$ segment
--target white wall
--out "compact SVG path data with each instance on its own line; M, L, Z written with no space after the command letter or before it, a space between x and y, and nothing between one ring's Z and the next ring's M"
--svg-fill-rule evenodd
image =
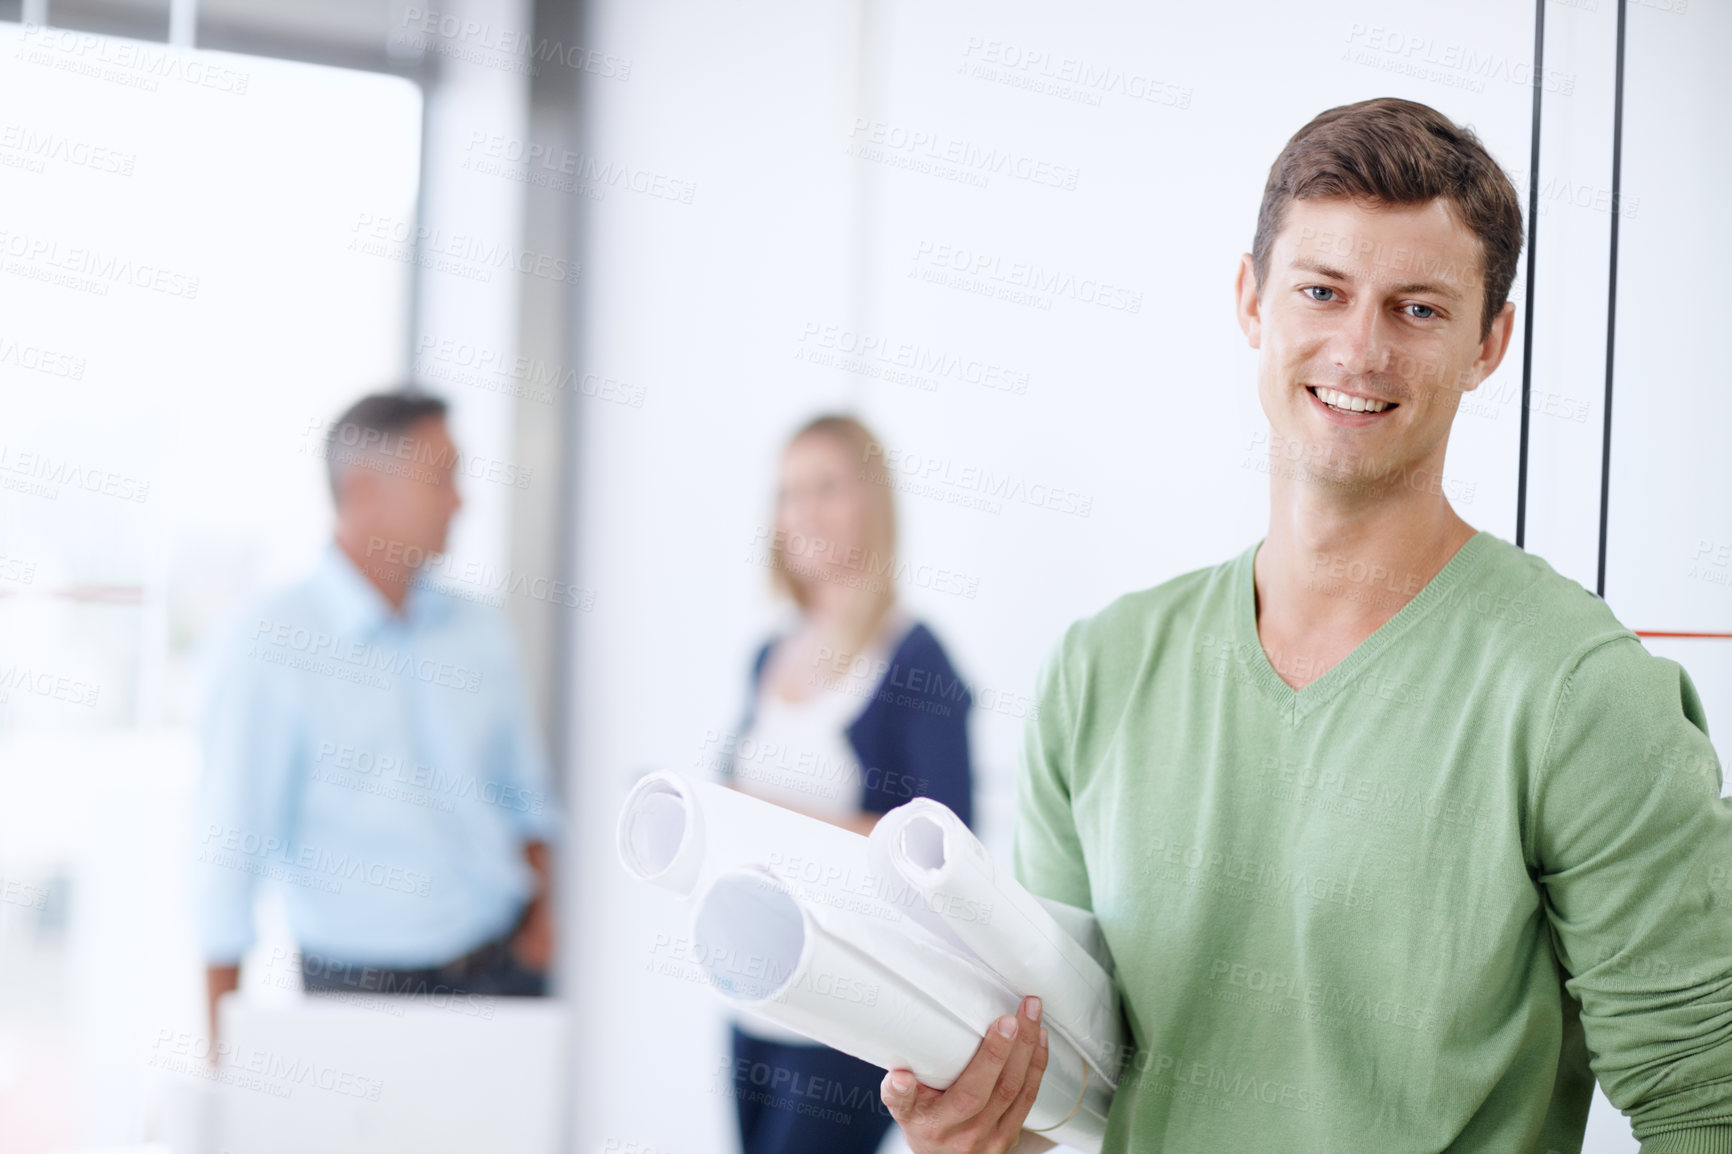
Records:
M1732 10L1723 5L1690 5L1681 13L1675 0L1666 5L1632 6L1629 14L1624 142L1626 212L1621 221L1606 598L1628 625L1643 631L1732 633L1732 376L1724 352L1724 320L1717 315L1725 278L1716 272L1732 253L1732 228L1721 192L1732 184L1732 149L1709 111L1732 102L1732 82L1716 49L1732 42ZM1732 713L1732 640L1655 638L1648 648L1685 664L1703 697L1724 766Z
M616 189L592 206L582 336L584 366L643 388L643 408L592 403L582 417L576 577L598 600L578 624L569 791L582 844L568 895L577 923L566 981L588 1026L572 1101L579 1149L719 1150L733 1142L722 1016L702 986L651 973L684 923L671 901L627 882L613 855L613 819L628 784L641 770L698 766L706 731L732 727L744 700L747 660L772 618L765 570L749 559L768 508L775 454L795 424L825 407L856 407L899 456L904 556L979 581L973 597L905 587L976 688L1017 701L1062 627L1118 594L1227 557L1262 534L1268 513L1254 362L1231 316L1232 272L1250 242L1264 178L1283 142L1318 110L1379 94L1417 98L1474 127L1525 192L1530 142L1532 9L1488 0L1452 6L1358 2L1216 6L875 3L867 10L751 1L726 5L600 3L593 47L631 61L628 80L590 85L596 154L697 186L690 205ZM1626 220L1620 374L1615 475L1612 606L1637 629L1729 629L1726 588L1681 575L1690 559L1675 555L1660 587L1642 585L1644 549L1687 551L1732 536L1732 517L1671 473L1716 452L1725 493L1725 452L1708 425L1632 401L1645 388L1705 401L1722 369L1707 347L1715 260L1701 262L1698 342L1671 350L1663 379L1640 370L1678 337L1670 291L1726 171L1681 173L1707 132L1710 17L1634 13L1631 83L1671 84L1668 97L1632 97L1628 156L1651 168L1625 186L1643 199L1639 227ZM1528 545L1593 587L1605 312L1605 212L1574 205L1569 190L1542 218L1535 386L1587 407L1585 421L1534 414ZM1552 5L1542 175L1609 186L1612 8ZM1446 472L1469 494L1456 507L1470 523L1514 539L1522 344L1520 325L1503 366L1457 421ZM1051 292L1031 306L924 279L939 245L1140 293L1134 312ZM1019 717L977 709L973 729L986 841L1006 849ZM1088 501L1086 516L1003 497L986 511L961 503L977 470ZM996 172L981 186L917 168L949 148L964 156L1005 149L1035 166L1036 180ZM907 383L826 343L869 340L956 367ZM1681 652L1728 726L1723 641ZM1067 93L1031 89L1044 73L1081 69L1119 79ZM965 379L969 362L992 366L1023 392Z

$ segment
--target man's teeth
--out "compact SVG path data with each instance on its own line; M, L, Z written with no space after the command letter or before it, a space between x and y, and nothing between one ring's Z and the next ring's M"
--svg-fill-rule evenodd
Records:
M1369 400L1322 387L1315 387L1314 392L1319 398L1331 406L1351 411L1380 412L1390 407L1390 403Z

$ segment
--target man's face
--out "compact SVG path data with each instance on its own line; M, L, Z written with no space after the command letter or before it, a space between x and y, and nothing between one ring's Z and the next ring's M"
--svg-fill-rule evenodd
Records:
M429 417L384 438L384 450L351 467L339 516L354 519L355 527L367 536L367 554L381 558L402 558L415 569L445 550L450 522L462 503L456 487L458 452L442 418Z
M1514 306L1507 302L1484 340L1480 337L1485 286L1480 241L1439 198L1424 204L1370 208L1344 198L1293 200L1270 250L1265 282L1257 293L1249 254L1241 259L1238 316L1251 346L1259 350L1259 393L1278 459L1300 475L1344 492L1374 494L1417 473L1435 478L1442 469L1448 434L1463 392L1473 389L1498 366L1510 337Z

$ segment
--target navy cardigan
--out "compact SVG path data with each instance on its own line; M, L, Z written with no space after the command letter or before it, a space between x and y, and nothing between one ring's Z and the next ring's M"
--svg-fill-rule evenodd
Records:
M967 722L973 696L952 667L941 645L924 623L916 622L904 636L875 687L871 700L844 732L862 772L862 810L882 814L919 795L944 803L972 828L972 777ZM747 706L738 733L744 736L753 722L765 664L778 635L764 642L753 660ZM731 757L724 770L731 776L733 769Z

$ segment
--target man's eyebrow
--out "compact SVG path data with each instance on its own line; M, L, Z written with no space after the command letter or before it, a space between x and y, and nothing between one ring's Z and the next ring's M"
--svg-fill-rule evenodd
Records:
M1397 294L1431 294L1455 301L1462 299L1459 293L1447 285L1439 282L1425 281L1415 281L1394 286L1391 291ZM1318 274L1325 277L1344 281L1352 279L1348 274L1333 266L1306 257L1297 257L1290 261L1289 267Z
M1333 279L1344 280L1350 279L1346 273L1336 268L1308 258L1296 257L1290 263L1290 267L1319 274Z

